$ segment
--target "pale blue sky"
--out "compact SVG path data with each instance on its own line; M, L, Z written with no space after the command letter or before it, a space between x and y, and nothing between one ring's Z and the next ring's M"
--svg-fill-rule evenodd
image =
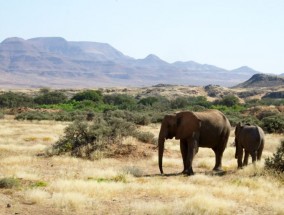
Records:
M91 41L108 43L130 57L143 58L150 54L154 54L169 62L193 60L197 62L215 65L227 69L233 69L244 65L249 66L259 71L269 73L284 73L284 0L0 0L0 42L9 37L21 37L25 39L47 36L59 36L71 41Z

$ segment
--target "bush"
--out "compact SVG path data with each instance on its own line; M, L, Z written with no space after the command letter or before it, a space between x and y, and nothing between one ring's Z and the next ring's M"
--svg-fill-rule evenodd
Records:
M54 91L50 92L47 90L45 91L41 91L41 94L34 98L34 102L37 104L41 105L46 104L58 104L63 103L67 101L67 96L63 93L59 91Z
M10 189L16 187L17 187L21 184L20 183L19 179L12 177L8 178L4 178L0 179L0 188L5 188Z
M187 107L189 104L188 99L184 97L177 97L175 100L171 101L171 108L174 109L181 109Z
M69 153L73 156L89 158L92 158L92 154L97 151L104 151L109 144L116 144L121 143L122 137L129 136L136 129L133 123L127 122L120 118L110 118L106 120L100 116L96 116L91 125L85 121L76 121L72 124L67 127L64 132L65 135L58 141L56 143L52 148L51 154L58 154Z
M149 113L149 115L151 123L161 123L164 118L164 116L168 113L162 112L152 112L154 113Z
M108 95L104 96L104 103L111 105L117 106L120 109L132 110L137 106L137 102L135 98L132 96L131 96L124 94L111 94L113 95Z
M267 116L269 117L264 117L261 121L262 126L266 132L267 131L269 133L283 133L284 131L284 115L282 114L275 114L277 115Z
M191 96L193 97L188 97L188 101L190 106L200 106L206 108L211 108L209 107L213 104L211 102L207 101L207 98L203 96Z
M149 97L145 98L139 99L141 100L137 103L140 104L141 104L145 106L153 106L154 103L158 102L158 98L156 97Z
M94 114L94 115L96 114L90 111L68 111L70 112L65 111L53 112L33 111L28 111L16 115L15 119L18 120L46 120L65 121L84 120L88 118L88 114Z
M113 118L120 118L138 125L147 125L151 122L150 118L146 113L142 113L132 112L124 110L116 110L114 111L106 111L105 113L105 117L106 119Z
M7 108L24 107L28 107L33 106L33 99L22 93L21 93L6 92L1 95L0 96L0 108Z
M18 120L54 120L54 115L52 113L36 111L31 111L27 112L24 112L17 115L16 115L15 119Z
M239 101L238 97L237 97L233 95L228 95L224 96L221 100L217 100L216 99L215 104L219 105L223 105L229 107L230 107L234 106L239 105Z
M167 98L163 97L159 97L157 102L156 102L152 105L152 109L158 112L162 112L166 111L171 110L171 103Z
M132 136L136 138L140 141L144 143L156 144L157 146L157 140L154 135L155 134L153 134L150 132L145 132L138 131L134 132Z
M208 101L207 102L207 98L203 96L191 96L189 97L179 97L172 101L171 102L171 108L174 109L182 109L186 108L193 111L198 111L210 108L212 105L212 103Z
M103 98L101 91L93 90L86 90L82 92L80 92L76 94L72 97L72 100L79 101L89 100L95 102L102 102Z
M284 140L282 140L281 144L277 149L276 153L273 154L273 157L265 159L265 165L267 168L281 172L284 172Z

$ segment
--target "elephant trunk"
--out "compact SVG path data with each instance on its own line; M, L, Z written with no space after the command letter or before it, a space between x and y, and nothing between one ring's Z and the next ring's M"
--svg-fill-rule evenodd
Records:
M159 167L161 174L163 174L162 161L163 160L164 146L165 138L160 135L159 137L158 146L158 159Z

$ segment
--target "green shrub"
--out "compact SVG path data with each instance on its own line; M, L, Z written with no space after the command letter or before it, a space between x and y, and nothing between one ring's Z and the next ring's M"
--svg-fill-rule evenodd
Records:
M284 131L284 115L282 114L275 114L277 115L267 116L269 117L264 117L261 121L262 126L266 132L267 131L269 133L283 133Z
M51 91L53 92L47 91L41 91L41 94L35 97L34 100L35 103L40 105L47 104L58 104L63 103L67 101L67 96L63 93L59 91Z
M171 108L174 109L181 109L187 107L189 104L188 99L185 97L177 97L177 98L171 101Z
M166 111L171 110L171 103L167 98L163 97L159 97L157 102L155 102L152 106L152 110L154 110L158 112L162 112Z
M9 189L16 187L17 187L21 184L20 183L19 179L12 177L8 177L10 178L4 178L0 179L0 188L4 188Z
M265 165L267 168L281 172L284 172L284 139L283 141L282 139L281 144L277 149L276 153L273 154L273 157L265 159Z
M164 118L164 116L168 113L162 112L152 112L150 113L149 114L149 115L151 123L161 123Z
M44 112L36 111L27 111L29 112L24 112L16 115L15 119L18 120L54 120L54 116L53 113Z
M200 106L206 108L211 108L209 107L213 104L211 102L207 101L207 98L203 96L190 96L192 97L188 97L189 106Z
M232 107L238 105L239 105L239 101L238 97L237 97L233 95L227 95L225 96L221 99L220 100L216 100L214 103L218 105L223 105L228 107Z
M145 97L147 98L143 98L139 100L138 104L141 104L145 106L153 106L154 103L158 102L158 98L156 97Z
M111 129L111 136L116 137L120 137L131 136L131 135L135 130L136 129L134 124L130 122L123 120L125 119L119 118L110 118L109 120L108 118L108 123Z
M114 144L121 143L123 137L131 135L131 132L135 131L135 127L133 123L127 122L121 118L115 118L111 117L106 120L100 116L95 116L91 124L84 121L76 121L67 127L64 132L64 136L58 141L56 143L52 148L51 154L58 154L69 153L73 156L81 157L92 158L95 151L104 151L109 144Z
M111 105L117 106L119 109L132 110L137 106L137 102L135 98L132 96L124 94L111 94L113 95L108 95L104 96L104 103Z
M106 111L105 114L105 119L114 118L120 118L138 125L147 125L151 122L150 118L146 113L142 113L132 112L125 110L116 110L112 111Z
M263 98L260 100L260 104L263 105L269 106L272 105L277 106L284 105L284 99L277 99L267 98Z
M103 100L103 96L101 91L95 90L86 90L82 92L80 92L76 94L72 97L72 100L78 101L82 101L87 100L95 102L102 102Z
M261 120L264 118L272 116L278 115L278 113L274 111L266 110L264 111L263 111L257 115L258 119Z
M0 97L0 108L7 108L24 107L28 107L33 106L34 103L32 98L22 93L4 92L6 93L1 94Z
M16 115L15 119L18 120L46 120L65 121L84 120L86 120L89 114L97 115L95 113L91 111L86 111L76 110L74 111L65 111L53 112L33 111L29 111L21 113Z
M79 121L75 121L75 122L67 127L66 128L64 132L65 135L61 139L57 141L53 147L52 152L52 154L61 154L69 152L71 153L71 155L82 157L87 156L89 155L82 155L82 151L80 149L81 147L85 147L84 149L88 148L89 152L90 153L95 147L99 147L99 145L95 145L94 143L97 139L98 138L91 129L91 127L85 122Z

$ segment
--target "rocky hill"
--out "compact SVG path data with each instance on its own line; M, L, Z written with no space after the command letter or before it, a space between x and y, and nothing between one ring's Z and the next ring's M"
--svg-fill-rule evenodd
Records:
M262 74L255 74L248 80L242 83L235 86L234 88L247 88L264 87L271 87L284 86L284 78L279 76Z
M71 42L59 37L49 37L45 38L34 38L26 40L19 38L9 38L0 43L0 88L17 88L44 87L71 88L94 87L121 86L149 86L161 83L166 84L176 84L202 86L210 84L225 86L233 86L248 79L253 74L259 73L248 67L242 67L231 71L207 64L200 64L192 61L169 63L152 54L143 59L135 59L124 54L106 43L88 42Z

